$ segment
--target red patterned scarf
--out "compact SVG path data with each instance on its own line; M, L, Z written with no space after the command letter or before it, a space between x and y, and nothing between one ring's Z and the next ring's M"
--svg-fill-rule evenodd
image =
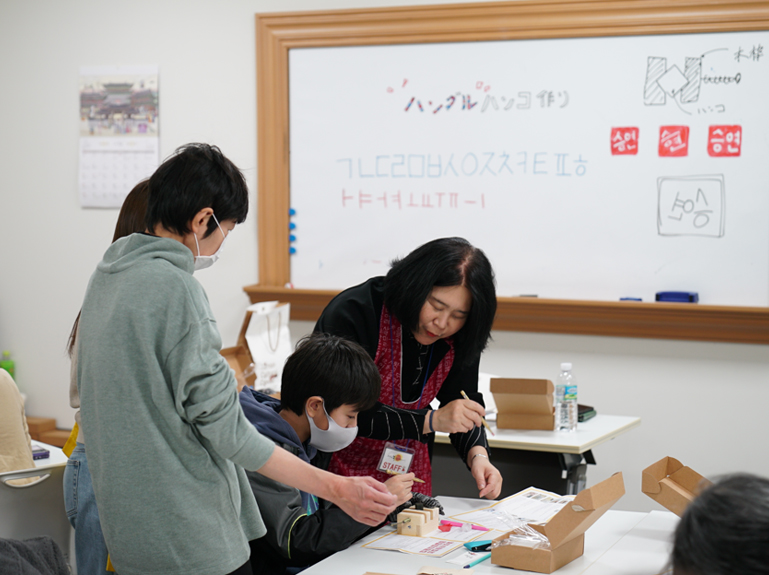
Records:
M401 323L383 306L380 321L379 337L375 362L382 379L382 383L379 401L383 404L409 410L425 408L433 401L450 371L454 358L453 342L446 340L450 348L437 366L424 385L420 398L412 403L403 403L401 383L402 343ZM333 454L328 470L344 476L371 476L384 483L391 476L376 469L387 441L358 437L350 446ZM414 483L412 490L431 496L431 467L427 444L414 440L392 440L397 445L406 446L416 451L409 470L426 483ZM429 371L429 365L425 369Z

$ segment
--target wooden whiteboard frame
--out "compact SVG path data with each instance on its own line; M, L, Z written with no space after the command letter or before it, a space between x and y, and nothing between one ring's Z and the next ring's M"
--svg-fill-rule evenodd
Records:
M290 204L288 50L295 48L506 40L672 34L769 30L769 0L521 0L517 1L305 12L256 14L259 284L244 288L252 302L274 299L292 302L292 319L315 320L336 291L284 288L290 280L288 225ZM625 302L500 298L494 329L517 331L769 344L769 307L751 307Z

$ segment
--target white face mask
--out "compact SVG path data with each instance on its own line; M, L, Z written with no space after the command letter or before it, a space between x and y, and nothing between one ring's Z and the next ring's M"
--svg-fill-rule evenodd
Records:
M324 403L323 409L328 421L328 430L323 430L318 427L308 413L306 414L309 422L311 433L310 444L320 451L325 452L334 452L343 449L352 443L357 435L358 427L342 427L332 419L326 411Z
M223 236L223 240L218 249L213 255L201 255L200 252L198 240L196 235L194 235L197 249L198 255L194 257L194 266L195 271L205 269L213 265L219 258L227 238L214 214L212 216L217 224L218 227Z

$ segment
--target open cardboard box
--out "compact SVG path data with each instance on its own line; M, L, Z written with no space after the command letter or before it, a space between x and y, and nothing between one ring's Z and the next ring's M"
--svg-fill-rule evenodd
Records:
M254 386L256 379L256 373L251 369L249 375L241 377L253 362L251 355L247 347L242 345L237 345L229 348L224 348L219 352L227 361L231 368L235 371L238 382L238 392L240 392L244 384L250 387Z
M531 429L554 430L554 385L550 380L538 379L492 378L489 385L497 408L497 427L501 429Z
M247 342L246 335L251 318L253 314L252 310L247 309L245 315L243 323L236 342L236 346L243 347L251 357L248 344Z
M243 380L247 386L254 387L256 379L256 374L252 373L244 378L241 377L245 370L254 362L246 340L246 332L251 318L252 312L247 310L237 341L235 346L222 349L220 353L226 358L230 366L235 372L238 379L238 393L242 390Z
M688 505L697 495L700 491L711 484L711 482L690 468L685 466L679 461L671 457L665 457L643 470L642 475L642 492L650 497L680 517Z
M583 554L585 532L593 524L624 495L625 491L622 473L620 472L597 484L580 492L571 503L566 505L544 525L528 524L532 528L546 536L550 544L550 549L534 549L528 546L516 545L501 545L491 549L491 563L520 570L542 573L550 573L569 563ZM509 533L494 540L499 541L507 539Z

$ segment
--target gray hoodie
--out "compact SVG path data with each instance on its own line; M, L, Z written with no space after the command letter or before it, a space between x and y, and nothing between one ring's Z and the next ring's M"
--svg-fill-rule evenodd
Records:
M193 256L189 249L175 240L135 233L112 244L92 276L83 303L79 331L77 375L83 429L88 441L88 457L106 543L116 570L122 575L210 575L230 573L249 560L249 541L263 535L266 531L243 469L257 470L270 458L275 444L260 435L244 416L238 402L234 375L219 353L222 343L203 288L193 277Z

